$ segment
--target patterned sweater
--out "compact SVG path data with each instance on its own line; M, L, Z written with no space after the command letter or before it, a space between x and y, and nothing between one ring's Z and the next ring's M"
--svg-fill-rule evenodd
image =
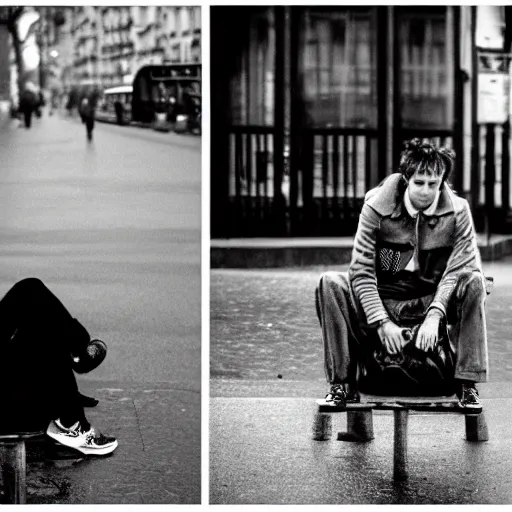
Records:
M367 325L374 326L381 320L389 317L383 302L383 296L402 282L414 277L412 293L419 297L433 292L434 298L428 309L437 308L445 314L460 273L464 271L479 272L483 275L471 213L467 201L455 195L447 184L442 186L435 212L420 212L415 219L410 216L404 204L405 183L400 173L391 174L379 187L367 192L358 224L349 272L349 278L353 295L358 305L363 310ZM416 258L417 264L408 266L412 258ZM411 274L406 267L415 269Z

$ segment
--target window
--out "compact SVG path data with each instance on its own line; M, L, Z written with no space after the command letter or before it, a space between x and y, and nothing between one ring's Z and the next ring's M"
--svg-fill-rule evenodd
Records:
M440 8L408 8L398 12L400 69L399 75L400 107L402 126L408 128L450 129L453 123L454 67L453 54L453 21L451 7Z
M248 37L244 46L239 49L237 57L237 69L231 80L231 117L234 124L272 125L274 121L274 80L275 58L275 27L274 12L272 6L261 10L247 21L247 31ZM245 30L245 25L240 30Z
M377 85L376 10L371 8L335 9L309 8L304 10L299 51L299 79L303 102L303 123L312 126L334 126L360 128L377 127Z

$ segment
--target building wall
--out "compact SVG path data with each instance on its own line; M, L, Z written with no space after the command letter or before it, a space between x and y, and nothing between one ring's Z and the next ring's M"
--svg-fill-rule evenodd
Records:
M129 83L140 67L150 64L189 62L200 62L201 12L199 6L110 6L106 7L84 6L73 8L73 36L75 51L75 74L78 81L90 81L100 84L104 87Z
M222 107L212 106L212 122L219 127L212 140L212 168L218 173L212 181L220 185L212 193L212 203L229 211L232 205L244 204L248 210L260 208L255 200L263 192L254 184L264 181L266 199L273 202L281 191L290 207L290 233L294 231L292 214L297 215L298 237L328 231L327 224L333 218L331 234L339 233L340 210L347 224L353 220L367 189L377 184L387 174L395 170L403 141L415 137L432 139L436 143L453 147L457 155L457 169L452 182L459 193L470 193L474 76L471 62L473 54L471 10L470 6L394 7L290 7L281 15L278 7L241 7L235 12L239 23L226 34L223 22L230 8L219 7L211 28L213 48L216 53L224 53L223 57L212 55L212 92L225 91ZM262 132L270 126L278 130L277 121L285 102L277 100L279 94L291 97L289 132L285 125L284 146L273 149L262 163L257 154ZM275 155L289 151L290 193L275 184ZM272 236L254 228L250 214L247 219L237 218L237 236ZM267 214L263 207L254 216ZM227 229L222 236L236 236ZM461 68L469 76L463 80ZM214 197L216 190L225 198ZM288 134L290 147L285 146Z

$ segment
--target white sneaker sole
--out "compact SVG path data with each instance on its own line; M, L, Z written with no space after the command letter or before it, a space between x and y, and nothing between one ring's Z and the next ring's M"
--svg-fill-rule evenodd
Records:
M118 446L118 441L116 440L108 445L106 445L99 447L89 447L85 445L81 445L76 447L75 449L86 455L98 455L96 456L106 455L114 451Z

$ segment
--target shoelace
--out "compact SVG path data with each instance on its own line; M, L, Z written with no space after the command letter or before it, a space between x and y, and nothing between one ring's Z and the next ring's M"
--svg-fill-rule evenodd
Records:
M332 401L345 399L346 395L345 391L342 386L336 386L331 389L331 390L327 395L327 399Z
M479 401L479 396L477 390L473 388L465 388L464 390L463 397L463 401L471 403L475 403Z

